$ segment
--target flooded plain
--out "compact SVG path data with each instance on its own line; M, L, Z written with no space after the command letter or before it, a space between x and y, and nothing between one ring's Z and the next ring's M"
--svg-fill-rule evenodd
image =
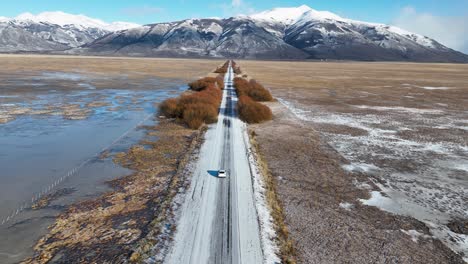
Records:
M110 78L104 74L90 73L82 71L25 71L0 73L0 238L0 263L17 263L32 254L32 247L37 239L46 233L48 226L54 221L54 217L75 202L95 197L110 189L105 182L126 175L131 172L113 163L113 154L125 151L144 136L144 131L137 128L142 125L154 123L155 104L186 89L184 80L143 76L136 78L129 78L124 74L113 74Z

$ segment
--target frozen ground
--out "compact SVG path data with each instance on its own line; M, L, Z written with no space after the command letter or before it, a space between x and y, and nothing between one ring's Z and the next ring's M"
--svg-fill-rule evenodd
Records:
M361 201L365 204L376 206L393 213L411 216L425 223L431 230L432 235L440 239L452 249L468 256L468 235L451 231L446 225L455 219L467 221L468 217L468 136L468 110L466 93L451 94L457 87L424 87L408 84L403 84L391 91L404 91L398 96L385 97L385 90L376 89L370 93L356 91L354 97L348 93L342 97L332 92L328 95L334 99L334 104L310 103L295 96L285 97L279 101L289 108L298 118L312 123L313 127L320 132L335 149L348 160L349 164L342 164L343 168L351 172L368 173L384 194L379 191L373 191L371 199ZM412 237L417 240L418 235L410 230ZM342 204L342 208L349 209L348 205Z

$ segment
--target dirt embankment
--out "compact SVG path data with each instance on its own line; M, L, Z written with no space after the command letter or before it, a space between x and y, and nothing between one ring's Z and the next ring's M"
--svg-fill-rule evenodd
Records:
M121 153L115 157L116 162L135 171L132 175L110 182L114 190L96 199L79 203L70 207L67 211L60 215L50 229L49 234L39 240L35 247L35 255L24 263L45 263L49 262L62 263L122 263L127 261L138 262L144 259L158 254L160 250L164 250L160 243L165 243L161 237L173 231L171 225L167 223L167 219L172 217L171 201L178 191L186 187L189 174L185 170L186 166L201 143L203 130L190 130L172 121L162 119L159 124L155 126L145 127L148 137L142 141L141 145L132 147L127 153Z
M283 206L286 223L289 229L290 237L294 242L299 263L464 263L461 257L454 253L439 241L431 238L428 228L422 223L412 218L394 215L362 204L359 199L369 199L369 191L376 188L366 175L356 173L350 174L342 169L340 164L347 162L309 126L297 120L282 104L274 102L268 104L273 111L274 120L260 125L249 125L256 135L255 139L259 145L259 151L268 165L276 183L278 197ZM414 230L423 235L412 236Z

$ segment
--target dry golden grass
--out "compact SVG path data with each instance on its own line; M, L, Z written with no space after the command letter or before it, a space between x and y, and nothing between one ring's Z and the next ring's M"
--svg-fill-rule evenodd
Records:
M374 87L378 85L386 86L391 85L399 85L403 82L411 81L412 84L424 86L452 86L468 88L468 64L446 64L412 63L356 62L285 62L263 61L242 61L240 63L247 72L268 87L285 89L286 88L320 88L332 86L338 88L346 88L355 86L364 87Z
M269 88L275 97L294 100L305 105L314 105L318 107L333 107L336 112L352 112L357 110L352 105L363 105L431 109L439 103L447 104L450 110L468 110L466 102L468 98L468 64L389 63L339 62L278 62L256 61L243 61L242 66L252 76ZM448 90L428 90L421 87L448 87Z
M283 208L278 196L277 189L277 183L270 170L258 143L256 140L256 134L254 130L250 130L249 136L251 145L252 145L261 174L265 183L266 194L266 198L274 223L278 241L282 262L288 264L294 264L297 262L296 257L296 252L292 241L289 236L289 231L285 221L285 216Z
M150 76L158 77L184 79L188 81L205 76L207 72L211 72L216 64L220 64L223 60L180 59L160 58L139 58L117 57L96 57L74 56L31 55L0 55L0 63L2 66L2 74L8 75L8 73L18 74L18 72L45 71L60 71L86 73L112 77L112 75L128 75L128 78L146 78Z
M368 190L357 188L353 181L366 183L373 189L378 189L369 179L383 182L388 179L361 173L349 173L341 167L349 162L328 141L331 134L347 135L351 138L366 138L367 130L322 120L351 116L357 120L368 115L382 117L371 128L396 131L395 135L405 140L417 142L447 142L464 146L463 129L437 128L439 120L455 120L454 124L464 126L466 118L468 107L468 65L399 63L372 63L346 62L340 63L242 61L242 68L271 90L275 98L284 99L304 111L303 115L313 121L303 122L283 105L277 102L268 103L274 114L274 121L248 127L255 130L257 147L275 180L273 189L283 206L284 220L288 229L278 231L279 236L283 232L295 242L294 249L299 263L345 263L350 262L375 263L380 256L410 263L462 263L461 258L437 240L417 244L401 234L398 230L428 230L424 224L412 218L389 214L374 207L363 206L357 199L367 199ZM349 148L348 156L359 156L361 162L373 164L388 171L392 168L409 171L430 160L417 163L422 155L412 158L415 152L409 152L401 159L386 159L385 152L370 147L369 141L363 140L361 149L358 143ZM434 115L413 118L412 111L437 111ZM338 136L333 143L339 146L349 143ZM342 209L340 204L346 201L354 206L351 210ZM273 216L278 226L277 213L282 211L273 207ZM447 87L447 89L427 89L427 87ZM407 125L410 129L397 131ZM406 111L398 112L390 109L402 109ZM382 231L397 230L391 234ZM283 245L289 245L280 243L283 253Z

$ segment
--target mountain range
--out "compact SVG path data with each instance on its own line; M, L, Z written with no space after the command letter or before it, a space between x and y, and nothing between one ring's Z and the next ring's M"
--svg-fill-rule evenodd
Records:
M120 22L110 24L80 15L71 15L60 12L49 12L36 15L24 14L12 19L0 18L0 52L43 52L88 55L173 57L223 57L253 59L318 59L380 61L456 62L468 62L468 55L451 49L430 38L392 26L346 19L327 11L318 11L304 5L299 7L287 8L278 8L247 16L238 16L225 19L214 18L198 19L188 19L180 21L145 25Z

